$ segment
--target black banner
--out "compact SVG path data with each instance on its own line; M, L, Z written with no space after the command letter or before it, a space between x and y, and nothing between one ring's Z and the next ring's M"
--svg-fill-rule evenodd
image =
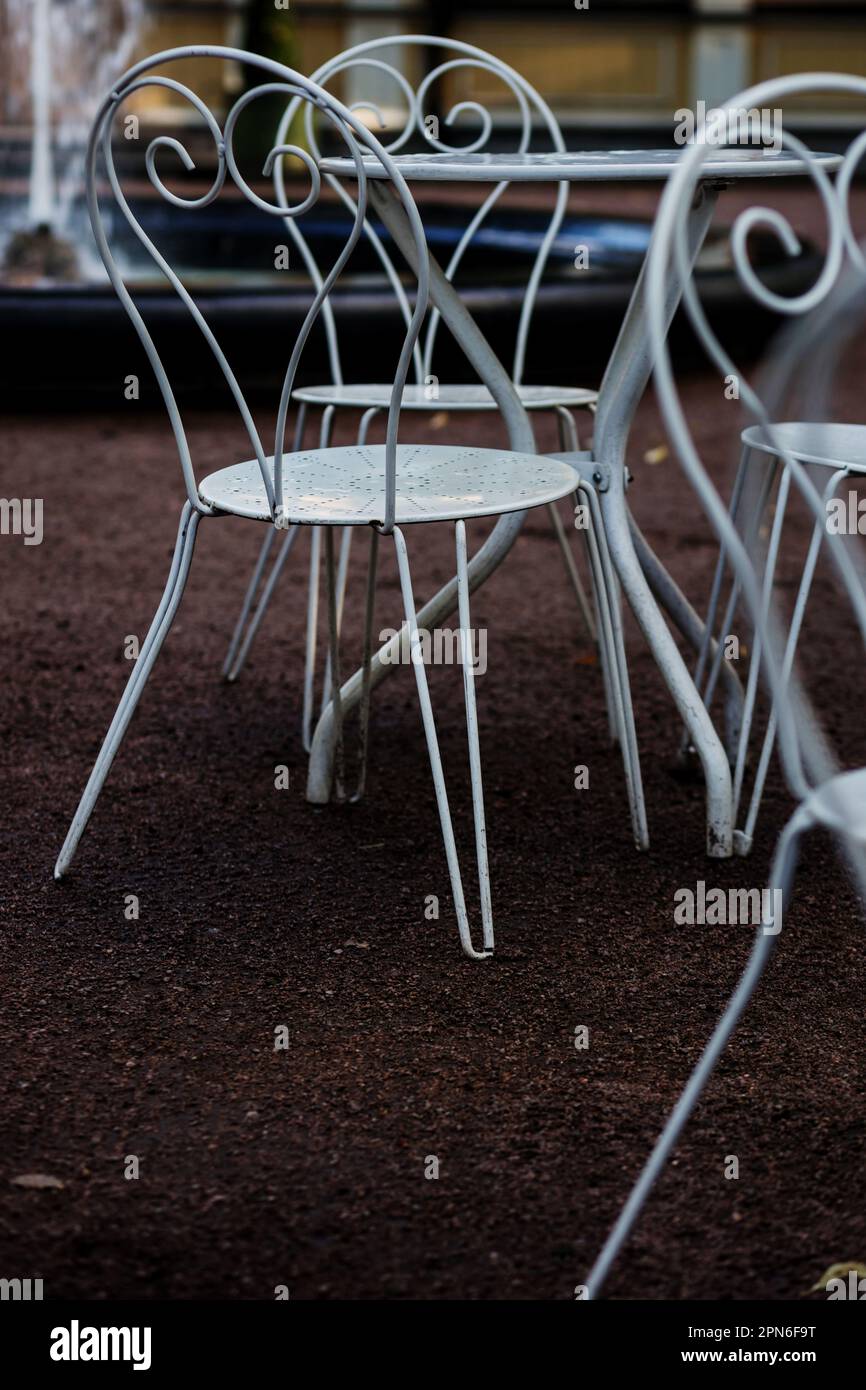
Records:
M58 1382L130 1375L145 1383L167 1384L181 1374L255 1374L256 1385L268 1374L318 1375L344 1367L353 1376L373 1370L379 1378L420 1379L449 1376L476 1353L489 1374L501 1364L515 1378L525 1368L535 1381L560 1358L575 1371L602 1363L610 1375L727 1365L769 1367L806 1366L826 1377L856 1367L863 1353L863 1310L840 1307L839 1302L866 1301L866 1288L853 1298L788 1303L735 1303L577 1302L567 1305L421 1303L163 1303L4 1303L0 1305L1 1369L16 1368L19 1385L33 1374Z

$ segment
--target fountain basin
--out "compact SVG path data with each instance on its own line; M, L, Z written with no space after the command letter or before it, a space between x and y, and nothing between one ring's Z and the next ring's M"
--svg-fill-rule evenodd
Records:
M194 296L250 398L273 395L281 383L294 337L312 300L308 278L292 270L272 270L274 246L286 233L241 204L181 214L153 201L136 207L137 215ZM6 374L13 400L21 407L86 406L122 402L125 378L138 375L142 402L158 404L161 398L134 329L108 282L97 284L44 284L35 289L0 285L0 330L15 346ZM567 384L597 381L611 349L648 244L652 224L639 218L567 217L555 244L539 294L529 346L530 380ZM510 361L529 268L548 221L544 213L505 208L493 215L462 265L458 280L466 305L505 363ZM215 403L214 390L227 392L210 352L188 312L160 274L144 265L138 245L129 232L113 244L131 261L127 281L156 342L179 400L200 404ZM368 247L361 246L331 297L340 337L345 380L387 376L397 359L404 329L400 313ZM726 234L720 230L709 237L699 261L698 281L705 306L726 341L754 353L776 321L742 292L728 260ZM753 260L766 284L782 295L801 293L817 276L821 256L808 245L797 258L782 257L773 238L754 237ZM303 224L320 266L329 266L343 245L347 224L338 209L326 209ZM465 222L465 208L425 207L425 224L431 249L441 262L446 261ZM472 381L474 376L444 330L437 340L433 369L441 380ZM330 379L324 332L318 323L302 358L297 383ZM575 246L588 247L589 269L574 270ZM301 261L289 242L289 267Z

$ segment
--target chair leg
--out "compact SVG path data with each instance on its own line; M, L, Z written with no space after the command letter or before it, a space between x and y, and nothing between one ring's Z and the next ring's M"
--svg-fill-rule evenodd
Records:
M636 733L622 623L619 586L607 546L601 510L595 490L585 479L581 479L580 493L586 498L591 520L586 536L599 614L599 625L611 689L611 699L618 741L621 750L629 802L633 837L637 848L642 851L649 849L649 836L640 762Z
M292 526L284 538L282 546L254 615L252 623L244 635L247 622L269 556L276 538L275 528L269 528L263 540L258 559L249 582L240 614L236 623L222 669L223 678L233 683L240 674L283 567L297 534L297 528ZM298 408L293 447L294 452L301 450L306 419L307 407L302 401Z
M601 619L598 610L598 595L595 591L596 611L594 619L588 626L596 644L599 656L611 742L615 744L619 741L620 728L617 720L616 697L609 661L609 650L605 641L600 641L598 636ZM565 407L558 406L554 408L558 419L561 450L568 452L580 452L580 443L577 426L573 413ZM566 544L564 534L560 537L561 523L558 529L556 523L559 519L557 512L554 528L557 532L573 585L576 573L571 548L565 549ZM614 586L609 590L608 603L615 605L621 628L621 598L619 586L614 577ZM594 412L594 407L590 404L589 409Z
M490 951L494 948L492 912L480 751L475 691L475 669L472 658L472 644L465 521L457 520L455 529L458 591L458 614L460 626L461 660L463 675L476 847L484 949Z
M587 631L593 643L598 645L598 636L592 609L577 568L572 550L556 503L548 503L547 512L562 555L568 577ZM560 445L563 452L577 452L579 445L576 426L570 411L556 408L559 431Z
M312 724L314 708L314 688L318 617L319 580L321 553L321 528L315 525L311 530L307 607L302 714L302 744L305 752L309 753L312 740Z
M591 514L590 523L585 532L585 541L593 588L593 594L596 613L597 649L603 684L610 745L625 747L623 743L622 700L618 677L613 670L613 617L610 600L610 592L603 569L595 517ZM581 485L573 495L580 505L590 507L587 485L582 479Z
M346 525L343 529L337 581L337 636L341 633L347 575L352 536L354 528ZM374 406L367 409L360 418L356 444L361 448L366 444L370 425L375 418L381 411L381 407ZM324 711L331 699L332 680L331 669L331 659L329 651L325 672L320 712ZM354 794L351 800L359 799L359 794Z
M648 1198L650 1193L711 1075L720 1056L755 990L776 943L780 922L773 921L774 932L766 931L763 922L757 929L749 960L740 980L699 1061L692 1073L586 1280L587 1297L592 1298L598 1295L613 1263L626 1241ZM799 808L785 828L778 843L770 879L771 890L780 889L783 913L790 898L798 855L799 839L811 824Z
M336 607L335 616L337 637L341 632L348 566L354 527L346 526L342 529L341 545L336 578ZM326 662L320 710L320 714L330 701L332 684L332 658L330 648Z
M334 703L335 741L334 779L336 801L341 802L346 800L345 784L342 705L341 693L342 683L339 654L339 611L338 582L335 570L334 549L334 527L326 526L325 533L329 644L328 657L329 670L333 670L335 683Z
M314 693L317 641L319 588L321 553L321 527L312 527L309 571L302 715L302 744L305 752L309 753L311 747L315 697ZM329 447L336 407L328 405L323 412L320 430L319 448L324 449Z
M371 527L370 538L370 548L366 592L362 671L362 689L359 710L359 732L357 781L355 790L351 797L352 802L359 802L364 795L368 758L370 708L372 688L372 638L375 603L379 532Z
M718 558L694 676L695 683L701 691L704 703L710 707L722 668L725 635L731 632L740 592L739 580L734 576L708 672L707 663L713 643L713 636L724 573L727 562L726 551L722 545ZM730 762L734 766L741 738L744 696L742 690L735 694L735 687L729 681L725 709L725 740ZM757 537L777 471L779 461L771 459L760 488L759 498L746 530L746 542L750 547ZM733 489L729 511L732 521L736 522L742 500L745 483L751 467L752 449L744 447ZM689 734L684 730L680 752L684 755L689 744Z
M548 503L546 509L565 564L566 571L587 631L594 644L598 642L598 635L591 607L581 580L556 502Z
M613 473L611 484L599 496L606 541L622 587L653 654L657 666L673 698L680 716L686 724L703 767L706 791L706 843L708 855L713 858L727 858L732 852L733 828L731 775L727 755L706 709L698 697L694 684L677 645L655 601L631 537L628 512L621 480Z
M247 621L268 559L276 537L276 530L272 527L268 527L262 543L257 561L253 570L223 664L221 675L228 681L234 681L241 670L249 643L245 643L239 659L238 655Z
M734 771L733 791L735 825L741 797L761 664L761 640L756 626L754 631L743 711L740 739ZM776 500L776 508L767 553L762 586L762 600L764 607L764 617L768 619L782 532L790 487L791 475L789 468L784 468Z
M726 565L726 548L721 543L714 573L701 641L694 670L694 678L696 686L701 689L711 648L713 634L715 627ZM735 479L728 511L731 521L736 524L752 450L744 445ZM705 687L702 692L706 700L707 691Z
M816 521L808 549L784 651L781 674L783 683L789 680L825 529L822 523ZM774 746L777 726L775 702L770 714L752 789L748 810L743 830L735 832L735 847L738 853L744 855L750 853L770 760ZM840 482L851 474L844 468L834 472L824 491L824 506L835 494Z
M400 528L393 530L406 622L408 627L412 665L414 669L448 868L461 942L464 952L472 959L485 959L491 954L493 941L492 924L489 913L489 884L487 872L486 834L478 835L479 826L483 829L483 805L481 801L481 780L476 727L467 702L467 725L469 732L471 769L485 949L479 952L472 943L443 771L419 634L406 544ZM465 541L464 537L461 586L463 593L461 624L461 653L472 637L464 628L464 614L468 619L468 578L465 565ZM468 699L466 667L464 662L464 691ZM458 539L458 565L462 564ZM474 712L474 689L471 706Z
M568 408L561 406L556 406L555 411L557 415L559 427L561 446L564 451L576 452L580 450L579 436L576 422L573 413Z
M68 868L147 681L156 658L171 627L186 584L201 514L187 502L182 510L171 568L162 597L87 783L55 865L54 876L59 880Z
M296 523L290 527L284 538L278 555L272 567L253 617L246 629L239 650L227 670L224 665L224 673L228 682L233 683L238 677L243 667L279 578L299 532L299 527ZM258 585L258 580L277 533L275 527L269 526L248 593L248 600ZM248 612L248 601L245 601L245 608L241 614L236 632L241 628ZM236 648L235 639L226 659L226 664Z

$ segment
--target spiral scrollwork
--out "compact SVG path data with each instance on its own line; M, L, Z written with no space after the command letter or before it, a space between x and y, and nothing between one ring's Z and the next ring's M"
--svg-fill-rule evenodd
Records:
M456 101L440 120L427 107L435 84L452 72L468 70L494 77L503 85L518 116L513 147L515 153L524 154L532 145L535 121L550 147L561 152L566 148L558 123L539 93L516 71L490 53L459 40L428 35L397 35L384 39L369 40L329 60L314 73L312 80L326 87L340 79L366 72L380 89L350 100L349 110L359 115L366 114L382 137L383 147L391 156L405 150L414 138L436 153L469 155L488 149L495 126L491 111L480 101L470 98ZM516 383L522 380L527 343L539 285L565 214L569 187L563 182L558 189L548 226L542 237L528 278L516 337L512 375ZM494 185L469 220L444 269L446 277L453 280L472 241L509 185L504 181ZM391 286L405 322L410 322L411 310L389 251L374 227L368 222L363 231ZM413 87L393 52L444 50L447 55ZM434 308L426 329L423 350L415 352L415 378L420 385L431 372L440 314ZM338 337L326 303L324 310L333 379L341 381ZM315 108L308 106L304 114L306 141L318 159L321 155ZM445 139L442 127L455 131L473 116L480 124L480 131L467 141ZM351 214L355 204L343 181L328 174L325 179ZM277 137L284 139L299 110L297 101L286 109ZM310 252L298 227L286 224L313 274ZM393 85L397 104L383 109L382 79ZM279 165L274 173L278 196L284 196Z
M132 321L156 376L173 428L190 503L201 514L212 510L199 496L189 446L175 397L157 348L112 253L101 210L97 176L97 157L101 153L113 198L130 229L186 307L212 353L235 400L257 459L272 518L278 517L282 494L282 459L286 420L299 359L318 313L333 326L328 295L360 237L367 217L367 176L362 151L388 162L388 156L357 115L313 82L273 60L227 48L212 46L169 50L139 62L119 81L99 109L88 146L87 199L96 244L113 286ZM284 123L264 162L264 178L273 179L278 201L269 201L252 187L239 168L233 144L238 121L250 103L260 97L277 95L284 99L284 112L305 104L308 113L319 113L342 141L355 164L358 192L344 249L324 277L315 266L313 299L295 341L281 390L272 468L240 385L220 345L189 290L145 230L125 196L114 161L112 126L120 107L135 93L154 87L167 89L190 105L203 122L213 142L217 166L206 192L187 197L169 187L159 165L167 154L176 158L187 173L195 171L196 163L183 141L165 133L155 136L144 151L145 168L152 187L168 204L188 211L208 206L219 196L228 175L246 202L291 226L318 201L323 183L315 152L289 139ZM190 86L151 70L184 58L206 56L254 65L272 79L245 92L233 103L222 126L204 100ZM408 216L419 252L419 283L416 303L407 320L407 337L398 370L388 427L387 466L389 494L393 499L396 452L396 423L405 375L427 306L428 280L422 247L426 247L418 214L403 184ZM289 200L282 168L288 156L298 163L310 179L305 195Z
M271 177L277 160L289 154L301 162L310 176L310 190L307 196L295 205L284 202L273 204L260 197L249 185L239 169L234 151L234 134L240 114L254 101L263 96L278 94L296 100L303 100L303 94L295 85L288 83L265 83L251 89L238 98L227 116L225 126L225 158L234 183L251 204L269 215L292 218L301 216L317 202L321 189L321 175L314 157L309 151L295 144L279 142L272 147L266 158L263 170L264 177Z
M488 144L494 128L493 118L488 108L475 99L465 99L454 104L444 116L442 124L449 127L456 126L461 116L469 112L475 113L481 123L481 132L475 139L465 144L449 143L434 134L436 126L426 124L423 115L428 94L436 83L447 73L463 69L472 69L492 74L497 77L512 95L520 113L520 121L516 152L523 153L528 149L532 135L532 119L529 104L519 83L509 69L495 61L492 57L484 58L453 58L432 69L419 84L417 95L418 127L420 135L436 150L443 153L471 154L482 151Z
M783 667L775 637L780 629L771 592L762 592L749 547L758 547L758 538L740 532L702 462L672 367L668 338L669 271L673 267L690 323L711 361L727 379L737 381L738 398L772 452L783 464L783 488L794 485L813 515L817 535L824 535L824 499L806 468L790 448L773 415L784 399L786 348L761 385L774 387L766 399L735 364L704 313L693 275L695 210L702 204L698 186L705 181L725 184L724 173L712 176L710 143L718 145L718 133L710 140L705 126L682 156L662 195L647 267L646 307L657 392L667 431L685 473L724 547L723 554L736 576L757 626L756 649L763 652L764 668L774 700L780 746L789 782L798 797L807 793L807 771L791 694L791 666ZM820 196L827 234L817 277L807 289L788 295L778 294L763 282L750 254L750 235L758 229L772 234L787 257L800 256L803 247L788 217L776 208L751 205L737 215L730 232L731 260L739 282L754 301L783 318L804 321L796 336L810 343L816 318L823 318L842 290L850 298L849 276L863 284L864 259L850 224L850 189L855 171L866 150L866 133L857 137L839 163L836 183L828 176L834 157L818 156L788 130L782 130L780 156L804 172ZM731 131L731 117L742 111L777 109L779 100L808 91L829 90L866 98L866 80L839 74L804 74L763 83L731 100L720 114ZM848 547L833 545L828 553L866 636L866 594ZM757 677L757 664L750 674L750 692Z
M866 152L866 130L863 130L852 142L845 153L836 181L837 198L843 214L843 233L848 254L853 265L866 275L866 257L853 229L850 201L851 186L855 174Z

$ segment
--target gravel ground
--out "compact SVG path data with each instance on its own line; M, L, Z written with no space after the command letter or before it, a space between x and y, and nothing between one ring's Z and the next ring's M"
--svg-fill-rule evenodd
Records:
M260 532L236 519L202 525L188 593L67 880L55 885L51 866L129 669L124 639L145 632L167 570L182 492L167 422L129 407L112 416L5 417L2 493L45 498L44 544L4 536L0 716L7 769L2 848L2 1143L0 1147L0 1273L44 1278L47 1298L271 1298L283 1283L295 1298L572 1298L745 961L751 934L743 927L675 926L672 896L681 885L760 886L789 801L774 769L753 858L719 863L704 858L701 785L675 773L676 728L666 690L634 627L627 634L653 847L641 857L631 845L620 761L608 744L600 679L543 513L529 519L508 561L473 601L473 624L488 631L488 669L478 689L499 953L491 963L472 964L459 951L412 675L403 668L375 696L368 795L360 805L312 809L303 798L305 758L298 738L307 542L290 565L242 680L220 683L220 663ZM606 1290L616 1298L800 1298L833 1261L866 1258L862 1030L866 966L855 900L828 842L809 841L781 943L761 988ZM634 505L648 536L697 603L707 591L714 550L673 460L643 462L662 437L654 400L646 399L633 436ZM822 574L803 646L818 702L836 739L864 752L856 643ZM430 674L459 840L470 875L471 818L459 672L437 667ZM701 443L720 478L730 465L737 422L716 381L695 377L685 389ZM196 415L189 424L200 475L248 453L235 417ZM409 533L417 594L426 595L453 571L452 531L442 525ZM396 567L384 546L377 623L399 625ZM472 442L492 442L489 420L451 421L417 427L418 440L440 440L458 426ZM356 547L345 630L357 638L362 546ZM785 586L795 582L804 531L792 526ZM857 372L845 397L849 417L863 413ZM37 1172L63 1185L32 1191L15 1180ZM590 788L574 791L573 767L588 764ZM274 789L275 765L290 768L290 789ZM574 1049L576 1026L590 1028L589 1051ZM724 1178L727 1155L739 1157L739 1180ZM441 901L439 921L424 917L429 894ZM289 1049L274 1051L279 1026L288 1028ZM470 527L473 548L488 528Z

